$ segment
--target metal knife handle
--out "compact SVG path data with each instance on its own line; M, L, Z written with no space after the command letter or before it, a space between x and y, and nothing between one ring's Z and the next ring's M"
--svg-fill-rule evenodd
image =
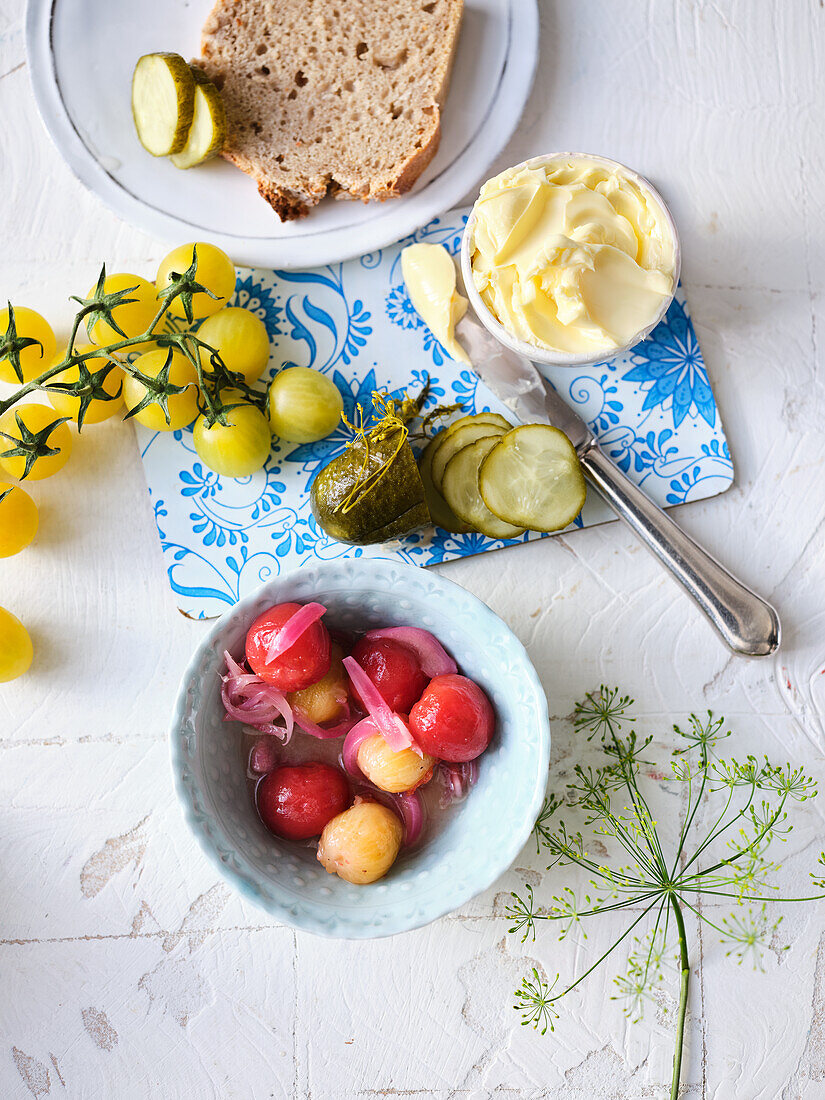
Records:
M693 540L661 509L655 504L594 444L579 455L583 469L600 494L627 525L631 527L647 547L670 571L701 609L731 650L747 656L766 656L775 651L780 644L780 621L774 608L741 583Z

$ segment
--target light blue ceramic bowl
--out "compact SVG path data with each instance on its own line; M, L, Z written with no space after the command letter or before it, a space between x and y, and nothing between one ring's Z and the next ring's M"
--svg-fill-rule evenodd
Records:
M544 796L549 763L550 733L545 694L524 648L506 625L479 599L433 572L386 560L352 558L306 567L270 582L240 602L210 629L183 676L170 732L172 761L177 789L187 819L201 846L230 884L282 922L320 935L356 939L391 935L421 926L464 904L495 881L509 867L528 838ZM444 825L415 853L399 861L384 879L367 886L352 885L324 872L312 850L277 840L259 821L248 796L235 723L223 721L218 680L225 650L240 655L247 627L259 613L277 602L319 600L329 609L325 621L344 630L363 630L385 625L416 625L430 630L453 655L462 672L480 683L492 700L498 717L495 739L480 761L479 779L466 800L447 814Z

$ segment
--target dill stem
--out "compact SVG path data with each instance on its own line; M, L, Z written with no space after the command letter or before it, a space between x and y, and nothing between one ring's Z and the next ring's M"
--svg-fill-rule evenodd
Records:
M670 899L675 918L678 934L681 967L680 996L677 1023L676 1043L674 1052L673 1071L670 1100L677 1100L679 1089L684 1039L684 1034L688 997L690 973L686 933L683 915L675 895L671 894Z

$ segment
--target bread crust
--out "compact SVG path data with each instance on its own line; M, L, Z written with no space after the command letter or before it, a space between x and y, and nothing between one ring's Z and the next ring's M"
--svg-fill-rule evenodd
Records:
M337 198L383 201L409 192L437 153L441 135L440 112L448 91L464 0L436 0L422 6L419 0L377 0L368 8L320 0L217 0L203 27L199 64L222 89L230 128L223 157L253 178L259 192L283 222L303 217L328 193ZM305 16L306 27L292 33L296 39L293 50L285 20ZM272 46L276 19L278 38Z
M440 145L441 134L440 117L437 116L435 129L427 143L419 150L412 155L408 161L402 168L393 184L392 190L388 192L388 196L399 196L409 191L435 156Z

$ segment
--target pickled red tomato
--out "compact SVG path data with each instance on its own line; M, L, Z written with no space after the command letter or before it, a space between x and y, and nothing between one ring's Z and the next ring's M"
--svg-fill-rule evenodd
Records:
M366 672L391 710L407 714L412 706L420 698L428 680L421 668L418 656L408 647L392 639L371 639L363 638L352 649L352 656ZM360 697L355 693L357 700L361 703Z
M254 621L247 634L246 641L246 660L254 673L283 692L299 691L315 683L327 674L331 666L330 639L327 630L321 621L313 622L288 649L270 661L267 656L270 645L286 622L300 609L301 605L296 603L286 603L272 607L264 612Z
M256 795L258 812L265 826L278 837L290 840L302 840L320 835L327 823L347 808L350 800L347 780L341 771L329 765L314 762L295 765L280 765L265 775L258 785Z
M457 674L448 674L432 679L420 699L410 711L409 726L415 740L425 753L451 763L460 763L473 760L487 748L493 735L495 720L492 705L483 690L472 680Z

